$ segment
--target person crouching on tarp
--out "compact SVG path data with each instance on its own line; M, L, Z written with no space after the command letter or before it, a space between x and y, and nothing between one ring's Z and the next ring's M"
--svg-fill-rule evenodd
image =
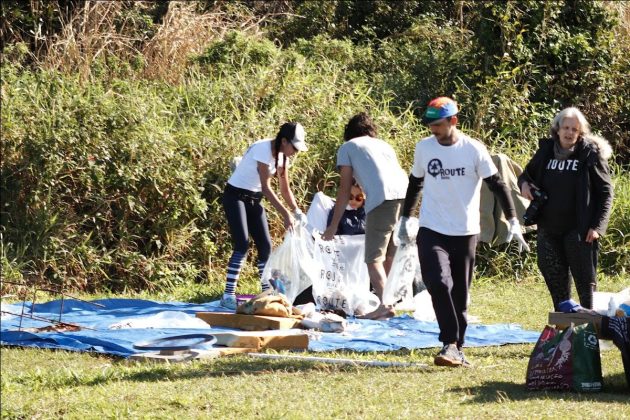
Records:
M362 189L355 179L353 182L349 197L348 206L344 212L337 228L336 235L354 235L365 234L365 223L366 215L364 206L366 197ZM327 222L327 226L330 226L334 213L334 208L328 213Z

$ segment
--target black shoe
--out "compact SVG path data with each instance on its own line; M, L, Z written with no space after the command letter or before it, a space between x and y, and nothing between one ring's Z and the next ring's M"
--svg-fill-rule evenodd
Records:
M435 356L434 361L435 365L442 366L455 367L462 366L463 362L463 358L460 354L460 352L455 344L448 344L443 346L442 350Z

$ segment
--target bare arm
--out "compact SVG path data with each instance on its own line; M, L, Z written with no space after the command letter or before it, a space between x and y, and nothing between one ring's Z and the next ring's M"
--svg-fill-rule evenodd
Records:
M333 216L330 224L322 235L322 240L331 240L335 234L349 200L350 193L352 185L353 171L352 166L340 166L340 173L341 176L335 204L333 211Z
M291 212L295 212L298 208L297 203L290 187L290 183L289 174L288 168L282 167L278 167L278 176L280 187L281 194L286 204L288 205Z
M257 167L261 183L263 195L270 201L273 206L281 215L283 217L285 229L291 229L293 226L293 218L289 210L283 206L278 197L272 189L271 186L271 175L268 166L263 163L259 162ZM282 181L281 183L281 189L282 187Z

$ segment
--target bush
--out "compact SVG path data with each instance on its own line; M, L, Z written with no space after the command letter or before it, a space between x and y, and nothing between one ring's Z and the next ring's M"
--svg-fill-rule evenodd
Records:
M463 129L484 141L492 151L505 153L525 165L556 111L570 103L583 108L594 128L614 144L616 195L609 233L602 241L602 270L608 273L622 272L628 265L628 138L630 42L607 7L597 2L423 2L336 1L323 3L292 1L267 5L300 13L283 19L266 19L268 32L287 46L281 47L262 35L253 16L265 8L255 2L207 2L208 14L191 2L135 9L136 3L90 3L84 16L73 15L70 26L48 22L47 39L77 30L90 36L56 43L49 55L29 42L3 43L0 190L0 258L3 279L50 282L94 291L151 288L195 281L223 281L224 265L231 248L220 199L229 171L229 161L256 139L274 136L281 122L297 120L306 126L310 151L297 157L292 173L293 189L303 210L318 189L334 195L337 181L335 158L347 118L362 110L371 113L383 138L393 145L404 168L411 168L415 141L428 134L415 115L433 96L452 95L461 104ZM520 263L512 249L481 248L479 269L486 276L536 273L534 262ZM270 212L271 235L279 241L283 226L277 214ZM26 6L12 7L11 20ZM109 49L100 57L96 45ZM96 32L82 30L98 23ZM182 38L189 42L171 49ZM117 13L101 20L109 9ZM74 54L62 54L66 45Z
M171 113L171 105L161 99L158 86L133 82L117 81L110 85L95 83L81 85L76 78L53 72L24 72L20 74L8 67L3 67L3 155L1 192L4 204L1 212L4 244L10 244L36 263L32 274L57 283L68 283L91 290L102 286L102 281L122 282L131 287L156 285L174 272L189 280L196 275L184 266L194 252L183 238L195 234L195 220L203 215L206 207L198 192L198 170L194 158L195 151L182 134L170 130L163 116Z
M367 109L391 131L402 119L369 97L369 85L334 60L305 58L295 49L282 54L272 52L265 60L245 66L229 59L206 75L208 63L200 59L183 85L103 78L83 85L78 77L55 72L20 71L8 64L3 68L2 147L3 156L1 193L5 204L1 212L3 264L23 268L29 281L42 281L94 291L167 287L177 283L219 278L226 256L231 249L220 201L231 157L240 154L255 139L273 136L283 121L300 120L307 128L310 151L296 160L293 179L294 191L304 209L316 190L335 183L334 158L346 120L356 112ZM275 212L270 212L273 237L280 239L282 224ZM250 42L250 52L260 46L257 40L244 41L243 34L227 38L225 43Z

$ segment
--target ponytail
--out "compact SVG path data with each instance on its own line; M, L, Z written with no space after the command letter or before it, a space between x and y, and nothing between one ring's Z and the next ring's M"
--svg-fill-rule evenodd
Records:
M275 154L275 166L276 172L278 167L278 157L282 143L282 138L288 139L286 140L291 141L295 136L297 124L296 122L287 122L282 125L275 138L273 146ZM287 161L287 157L283 153L283 166L286 170Z

